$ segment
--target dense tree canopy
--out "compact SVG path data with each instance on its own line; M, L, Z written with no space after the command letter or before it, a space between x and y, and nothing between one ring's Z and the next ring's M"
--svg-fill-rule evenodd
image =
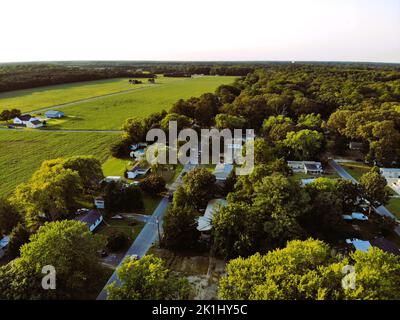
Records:
M240 258L229 261L227 268L227 276L220 279L219 296L223 299L240 299L265 300L288 299L292 300L325 299L331 300L342 299L400 299L400 258L376 248L370 249L367 253L359 251L350 254L347 259L333 254L330 247L321 241L309 239L305 241L290 241L285 248L269 252L265 255L256 254L246 259ZM346 274L341 270L348 265L353 266L355 271L355 288L343 288L342 281Z
M105 246L105 240L100 236L92 234L84 223L72 220L65 220L47 223L39 229L21 249L21 256L0 270L0 294L3 298L10 299L83 298L93 285L97 282L102 271L96 252ZM48 265L54 266L56 273L56 284L57 290L42 290L41 279L43 277L42 268Z
M114 283L108 286L108 300L156 300L187 299L191 292L191 287L186 279L173 276L166 267L163 260L152 255L147 255L139 259L135 259L128 257L117 270L118 277L121 283L118 286Z

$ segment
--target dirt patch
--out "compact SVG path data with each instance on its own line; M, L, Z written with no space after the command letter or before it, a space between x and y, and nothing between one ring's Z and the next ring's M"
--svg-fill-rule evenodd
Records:
M225 274L225 261L204 255L200 256L190 256L178 255L168 250L162 249L156 249L152 248L151 253L165 260L170 270L178 275L186 277L192 285L194 289L194 295L192 298L196 300L210 300L217 299L218 286L219 278Z

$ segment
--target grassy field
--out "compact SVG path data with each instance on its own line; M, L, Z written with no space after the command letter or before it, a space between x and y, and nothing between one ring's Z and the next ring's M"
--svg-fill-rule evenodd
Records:
M128 83L128 78L111 79L95 81L83 82L43 87L0 93L0 109L5 108L15 108L19 109L23 112L33 111L61 104L89 98L123 91L142 87L148 85L146 79L142 79L143 84L133 85Z
M123 177L126 169L130 169L133 164L133 160L119 159L113 157L109 157L102 165L102 169L103 169L104 176L119 176Z
M79 155L93 155L103 162L109 157L108 148L117 135L116 133L72 133L50 132L39 132L31 130L19 131L9 130L0 130L0 196L4 196L13 191L16 186L30 178L32 174L40 165L45 160L62 156Z
M118 95L110 96L66 106L62 108L66 115L65 119L48 122L49 129L92 129L105 130L120 129L125 120L130 117L143 117L163 109L168 110L177 100L194 96L198 96L206 92L214 92L217 87L222 84L228 84L233 82L234 77L210 77L188 78L162 78L158 79L156 84L144 87L134 91Z
M339 164L352 176L357 180L359 180L364 173L368 172L371 168L371 167L366 164L357 162L344 162Z

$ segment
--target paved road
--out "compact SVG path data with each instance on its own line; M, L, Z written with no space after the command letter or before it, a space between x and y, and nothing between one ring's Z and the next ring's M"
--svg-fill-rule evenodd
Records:
M358 184L358 181L354 178L341 166L335 160L331 159L330 161L329 159L329 165L336 170L341 177L345 179L350 180L353 182ZM396 219L396 217L388 210L383 206L381 206L377 208L374 208L378 214Z
M160 230L162 227L162 219L167 208L169 201L167 197L164 197L161 201L149 220L143 228L140 233L126 253L125 256L138 255L139 257L143 257L151 247L158 239L158 227L157 220L159 223ZM115 281L117 284L119 283L117 275L115 271L114 272L103 289L98 296L96 300L106 300L107 296L107 292L105 289L108 285ZM121 264L124 259L122 259Z
M136 255L140 257L143 257L158 239L159 235L162 231L163 217L167 209L169 202L168 197L164 197L159 204L148 221L131 246L126 253L124 258L127 256ZM168 187L169 191L173 192L181 184L184 173L190 171L198 165L186 164L172 185ZM107 300L107 294L106 287L113 282L119 283L118 278L115 271L114 272L98 296L97 300ZM122 259L120 264L122 263L124 259Z

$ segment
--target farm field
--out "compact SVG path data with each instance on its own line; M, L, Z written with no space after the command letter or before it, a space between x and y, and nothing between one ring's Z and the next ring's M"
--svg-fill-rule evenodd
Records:
M0 197L8 194L13 191L16 186L21 183L27 181L44 160L50 159L63 156L82 155L93 155L103 162L109 157L109 146L115 138L118 133L78 133L46 132L36 132L32 130L17 131L13 130L0 130Z
M111 130L120 129L125 120L130 117L143 117L155 112L160 111L164 109L168 110L176 101L194 96L199 96L203 93L210 92L214 92L219 85L232 83L236 77L222 77L207 76L196 78L157 78L156 84L147 86L134 91L118 95L110 96L66 106L62 108L66 115L63 119L48 122L49 129L62 129Z
M0 93L0 101L1 109L8 109L15 108L19 109L23 112L27 112L47 108L52 106L90 98L94 97L123 91L132 89L136 89L147 85L147 79L141 79L144 84L133 85L128 83L128 78L118 78L116 79L112 79L93 81L81 82L58 85L13 91L10 92Z

